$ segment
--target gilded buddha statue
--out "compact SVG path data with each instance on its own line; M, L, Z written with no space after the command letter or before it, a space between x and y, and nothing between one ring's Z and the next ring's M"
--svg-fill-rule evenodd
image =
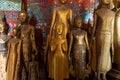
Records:
M114 33L113 35L114 31L114 21L115 13L108 8L108 6L110 2L110 0L101 0L101 7L95 11L95 15L94 24L93 34L92 35L96 34L95 35L96 41L96 53L97 57L96 55L97 63L96 62L97 66L97 76L99 80L101 80L100 77L101 74L103 74L103 77L101 77L105 80L106 80L106 73L110 70L112 65L111 65L114 53L113 37ZM112 58L111 56L112 54Z
M8 45L8 53L7 62L6 69L7 73L6 76L7 76L6 80L19 80L19 79L18 75L19 76L21 61L21 46L22 40L17 38L17 31L18 33L17 28L14 28L13 30L13 34L14 34L13 38L9 40Z
M67 37L71 26L72 24L72 10L66 7L65 5L67 2L67 0L59 0L61 5L59 6L61 7L54 8L53 11L52 21L49 35L48 36L47 42L46 53L48 56L48 73L50 78L56 80L60 80L67 79L69 78L68 59L68 50L69 48L67 43L68 43Z
M86 75L88 75L86 72L87 68L87 64L88 66L89 64L91 60L90 61L91 54L89 46L87 33L86 31L81 29L82 27L81 28L82 23L82 19L81 16L77 16L74 18L74 22L73 26L74 26L72 30L71 31L71 39L70 46L72 46L71 49L71 56L73 63L72 61L73 67L73 68L75 71L76 80L84 80ZM86 61L87 57L88 56L88 61L87 63L87 59ZM88 50L88 54L86 52L86 50Z
M19 16L20 24L16 27L18 27L18 34L17 32L18 39L19 37L22 41L22 59L23 57L22 61L23 60L22 64L23 68L22 73L23 71L22 76L24 77L21 77L26 79L24 80L28 80L27 77L28 79L29 69L28 71L29 63L31 60L32 54L38 55L37 54L37 50L35 40L35 31L34 27L28 24L27 21L27 14L25 10L24 11L24 6L22 3L23 6L21 12L20 11L18 18Z

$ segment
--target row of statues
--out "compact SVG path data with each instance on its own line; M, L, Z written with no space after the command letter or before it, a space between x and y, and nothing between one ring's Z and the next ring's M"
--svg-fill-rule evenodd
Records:
M72 58L72 64L75 72L76 78L77 80L82 79L84 80L84 76L86 75L85 70L90 66L96 73L98 80L106 80L106 75L110 70L112 67L112 63L115 63L117 66L116 70L117 68L119 71L119 64L120 66L119 59L120 59L119 56L120 51L119 50L119 9L116 14L114 13L116 12L112 11L113 6L110 5L111 0L101 0L99 8L94 12L94 25L90 41L88 39L87 32L81 29L82 20L80 16L81 15L76 16L73 25L72 22L72 14L71 10L65 7L65 2L66 4L67 0L60 0L61 6L57 8L55 8L53 14L52 25L50 30L50 34L48 36L47 50L46 51L48 55L48 57L49 77L55 80L61 80L68 79L68 75L67 77L66 75L68 71L70 59ZM96 66L92 67L92 60L94 53L95 54L95 58L94 60L93 58L93 63L95 59L96 60L96 63L93 64ZM91 51L91 46L96 46L94 50L97 50L95 51ZM92 45L94 39L96 44ZM114 48L115 50L115 55L114 52ZM57 34L59 33L60 35ZM88 59L88 63L87 61ZM101 76L102 74L102 78Z
M72 20L72 10L66 7L67 0L59 0L61 4L60 7L54 8L53 10L52 23L50 29L50 33L48 34L46 47L45 52L46 58L45 62L46 61L48 68L48 77L54 80L60 80L69 79L70 69L72 65L73 70L73 74L76 78L76 80L80 80L80 79L84 80L86 76L88 76L90 72L88 71L93 70L94 70L98 79L99 80L105 79L106 80L106 75L108 71L112 68L112 63L113 63L118 66L114 68L118 70L120 70L119 53L119 21L120 10L117 11L116 14L107 6L110 4L110 0L101 0L101 2L100 6L94 13L94 25L92 33L91 38L89 39L86 31L82 29L82 19L80 15L77 15L74 19L74 23ZM5 32L5 24L2 20L0 23L0 64L1 62L0 69L0 80L39 80L39 63L35 60L38 55L38 51L36 47L35 40L35 31L34 27L28 24L27 21L27 13L23 10L22 10L19 15L20 23L17 27L13 29L14 35L13 37L9 37ZM95 51L91 50L95 45ZM96 44L92 44L94 40ZM95 55L95 59L94 60L93 55ZM102 79L101 78L101 73L102 75ZM92 62L97 61L94 63ZM95 65L94 67L92 66Z
M71 61L71 65L73 62L73 67L75 70L74 74L77 76L76 80L83 79L84 79L86 74L86 55L86 49L88 49L89 55L90 57L90 50L88 42L87 33L87 32L81 29L82 22L82 18L79 15L75 17L74 22L74 27L72 28L73 23L72 20L72 10L66 7L65 5L67 2L67 0L60 0L61 5L58 8L54 8L53 12L52 25L51 23L50 34L48 36L47 47L46 51L45 51L48 56L48 76L52 79L56 80L60 80L69 79L69 69L70 59ZM71 58L72 56L72 60ZM89 63L88 64L89 66Z

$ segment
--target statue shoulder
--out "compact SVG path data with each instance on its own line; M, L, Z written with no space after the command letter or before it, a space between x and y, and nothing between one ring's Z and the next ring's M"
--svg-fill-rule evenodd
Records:
M70 8L67 9L70 11L72 11L72 9Z
M35 27L31 25L28 25L30 29L33 29L31 30L35 29Z
M86 36L87 32L88 31L83 30L82 29L83 34L85 34Z
M56 12L57 9L60 9L58 8L53 8L53 12Z
M111 16L115 16L115 12L111 10L109 10L109 13L111 13Z

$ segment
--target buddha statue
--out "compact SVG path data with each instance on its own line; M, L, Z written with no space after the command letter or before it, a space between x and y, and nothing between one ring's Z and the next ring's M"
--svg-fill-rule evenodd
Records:
M29 25L27 21L28 17L26 12L24 8L24 4L22 3L23 6L22 9L19 14L18 17L20 21L20 24L17 26L18 30L18 34L17 32L18 39L19 37L22 41L22 59L23 57L22 61L23 65L22 63L23 70L22 68L22 78L25 78L25 80L28 80L29 68L29 63L32 59L31 60L32 54L33 54L37 55L38 51L36 47L35 38L35 28L31 25Z
M99 80L101 80L100 75L103 74L102 79L106 80L106 73L111 69L112 65L112 63L111 65L113 59L114 53L114 47L113 43L114 39L113 41L114 37L113 39L114 31L114 22L115 14L112 10L108 8L109 3L110 5L110 0L101 0L101 7L95 11L94 21L94 25L93 32L92 36L95 35L96 43L96 50L97 68L95 69L97 69L96 73L97 71L97 76Z
M49 78L56 80L61 80L68 79L69 77L68 59L68 52L69 48L67 42L68 44L68 34L70 30L72 23L72 10L66 7L65 5L67 2L67 0L59 0L60 2L60 6L53 9L52 24L51 22L50 32L48 36L46 48L46 51L45 52L48 57L47 60L48 58L48 72Z
M21 63L21 48L22 40L17 37L17 31L18 33L17 28L14 28L13 30L13 34L14 34L13 38L9 40L8 45L8 54L7 61L6 70L7 72L6 77L7 75L6 80L19 80L20 69Z
M87 75L88 75L86 71L88 66L91 66L89 65L91 60L90 61L91 54L89 46L87 33L84 29L83 31L81 24L82 26L82 18L81 16L77 16L74 18L74 22L73 26L74 26L72 30L71 31L71 41L70 46L72 46L71 49L71 53L70 51L72 60L73 68L75 70L75 74L76 80L84 80L86 76ZM86 50L88 50L88 54L87 54ZM88 55L88 59L87 58ZM86 61L88 60L88 62Z

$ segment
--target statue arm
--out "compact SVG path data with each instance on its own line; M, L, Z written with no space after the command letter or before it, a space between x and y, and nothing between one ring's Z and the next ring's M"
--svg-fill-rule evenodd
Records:
M72 19L72 10L70 8L70 27L73 26Z
M56 8L54 8L53 11L52 21L50 29L50 34L49 35L51 36L49 36L51 39L52 30L54 26L56 18Z
M10 48L10 42L9 40L7 45L8 49L8 52L6 64L6 72L7 70L8 62L9 60L10 50L11 46Z
M70 40L68 53L69 58L70 58L71 50L72 49L73 37L72 30L69 35L70 35Z
M92 46L92 42L94 38L96 28L97 24L97 14L95 12L94 17L94 22L93 27L92 34L90 42L90 48Z
M111 42L112 54L112 63L114 60L114 18L112 21L112 30L111 34L112 32L111 38Z
M89 55L88 60L90 64L91 61L91 51L89 46L88 39L87 32L85 32L85 40L88 51Z
M31 34L31 38L32 42L31 40L32 44L32 51L34 52L35 50L35 55L37 55L37 51L38 53L35 41L35 31L34 27L32 27Z

